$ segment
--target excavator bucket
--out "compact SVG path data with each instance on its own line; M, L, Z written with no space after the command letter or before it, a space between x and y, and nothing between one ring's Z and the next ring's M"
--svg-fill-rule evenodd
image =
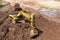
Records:
M35 29L31 29L30 33L30 37L33 38L37 36L38 36L38 30L34 28Z

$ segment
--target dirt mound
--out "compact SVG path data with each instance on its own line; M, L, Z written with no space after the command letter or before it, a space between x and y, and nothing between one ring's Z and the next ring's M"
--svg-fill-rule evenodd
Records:
M2 22L2 24L0 24L0 40L60 40L60 24L50 21L49 21L40 15L35 15L35 25L39 31L39 36L38 36L35 38L30 38L29 34L30 32L30 24L28 23L22 23L12 24L9 18L7 18L7 16L8 12L10 13L12 12L10 11L8 11L6 12L0 12L0 18L3 18L1 19L0 20L4 19Z

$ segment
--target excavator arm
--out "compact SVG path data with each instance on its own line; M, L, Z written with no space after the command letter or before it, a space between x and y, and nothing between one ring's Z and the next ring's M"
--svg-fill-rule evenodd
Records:
M15 23L17 22L14 20L18 20L18 17L22 15L23 16L29 19L30 19L31 30L30 33L30 37L33 37L38 35L38 32L36 28L35 30L34 23L34 13L30 14L27 13L23 11L21 11L16 15L10 15L8 16L12 17L12 22Z
M31 15L23 11L21 11L16 15L18 16L22 15L29 19L30 19L30 17Z

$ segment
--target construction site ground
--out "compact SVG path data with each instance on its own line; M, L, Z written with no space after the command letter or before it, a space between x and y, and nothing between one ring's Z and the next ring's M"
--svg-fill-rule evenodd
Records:
M42 16L37 13L39 15L35 15L35 25L39 31L39 36L38 36L35 38L30 38L29 34L30 32L30 24L28 22L24 23L21 23L13 24L8 17L8 14L13 12L11 11L13 10L9 10L7 11L3 8L1 9L0 10L0 40L60 40L60 23L53 22L48 20ZM11 7L11 9L12 9L12 8ZM2 20L3 20L3 21L2 22Z

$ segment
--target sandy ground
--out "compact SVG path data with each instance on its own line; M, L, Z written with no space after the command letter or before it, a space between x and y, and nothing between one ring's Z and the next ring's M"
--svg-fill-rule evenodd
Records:
M13 24L10 20L10 19L6 17L8 14L8 13L12 13L13 10L9 11L4 11L4 13L1 9L0 11L0 20L4 19L2 22L0 21L0 40L60 40L60 24L58 23L47 20L47 19L40 15L35 15L35 25L39 31L39 36L38 36L35 38L30 38L29 34L30 30L30 24L28 23L21 23Z

